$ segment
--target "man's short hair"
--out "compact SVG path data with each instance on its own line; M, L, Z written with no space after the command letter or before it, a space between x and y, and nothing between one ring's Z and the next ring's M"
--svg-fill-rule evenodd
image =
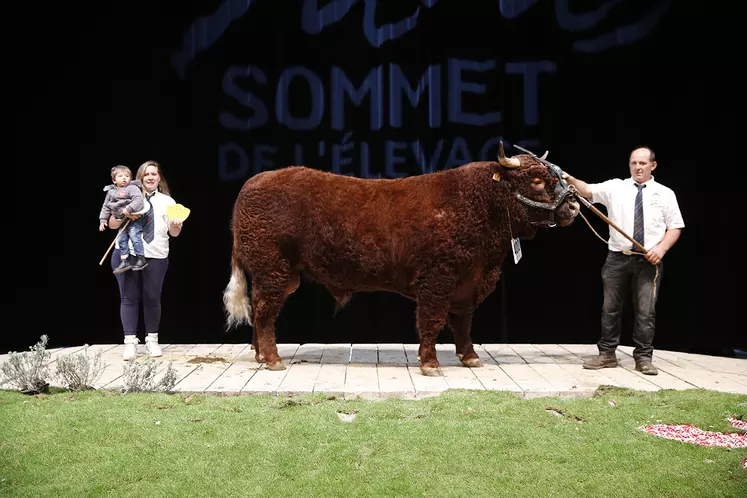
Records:
M643 149L647 149L649 151L650 155L650 161L651 163L655 162L656 158L654 150L650 147L645 145L644 145L637 147L633 150Z

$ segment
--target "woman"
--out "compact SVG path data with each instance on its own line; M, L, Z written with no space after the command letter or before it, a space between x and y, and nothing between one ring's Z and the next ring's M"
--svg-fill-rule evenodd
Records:
M167 206L176 204L170 193L160 165L155 161L147 161L140 166L135 177L142 182L146 200L150 205L150 210L144 215L143 226L143 243L145 256L148 265L139 271L127 271L116 274L121 299L120 313L124 334L124 343L123 360L128 361L136 358L137 330L139 307L142 302L146 334L145 345L150 356L157 357L163 355L158 343L158 336L161 313L161 294L163 282L168 267L169 237L177 237L182 229L182 220L169 220L166 211ZM113 269L121 263L119 248L112 252L111 264ZM123 222L111 216L108 225L112 229L118 229ZM135 256L130 242L130 261L134 264ZM130 215L129 218L136 219L142 215Z

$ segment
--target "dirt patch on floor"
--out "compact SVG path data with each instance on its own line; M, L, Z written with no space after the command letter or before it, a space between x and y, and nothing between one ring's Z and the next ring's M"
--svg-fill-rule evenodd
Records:
M227 360L221 357L213 356L197 356L188 360L187 363L193 363L191 364L202 363L210 363L227 362Z

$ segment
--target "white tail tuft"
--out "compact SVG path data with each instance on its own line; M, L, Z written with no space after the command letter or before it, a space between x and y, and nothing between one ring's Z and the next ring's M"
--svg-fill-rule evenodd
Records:
M227 314L227 329L246 323L252 326L253 322L251 316L252 312L249 295L247 291L247 282L245 274L242 268L237 265L236 261L232 261L232 273L228 284L223 293L223 299L225 310Z

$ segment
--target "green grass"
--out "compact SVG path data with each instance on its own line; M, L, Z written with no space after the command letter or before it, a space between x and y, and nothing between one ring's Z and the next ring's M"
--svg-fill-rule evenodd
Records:
M725 419L730 416L747 416L746 397L702 390L646 393L606 388L593 398L521 400L508 393L455 391L424 400L346 401L317 396L292 397L250 396L227 397L175 394L118 394L96 391L29 396L7 391L0 392L0 494L13 496L431 496L706 497L747 496L747 473L741 468L746 449L705 448L655 437L638 430L641 425L653 423L691 423L705 430L735 432ZM337 411L358 413L351 423L341 421ZM565 414L561 417L548 412L548 407Z

